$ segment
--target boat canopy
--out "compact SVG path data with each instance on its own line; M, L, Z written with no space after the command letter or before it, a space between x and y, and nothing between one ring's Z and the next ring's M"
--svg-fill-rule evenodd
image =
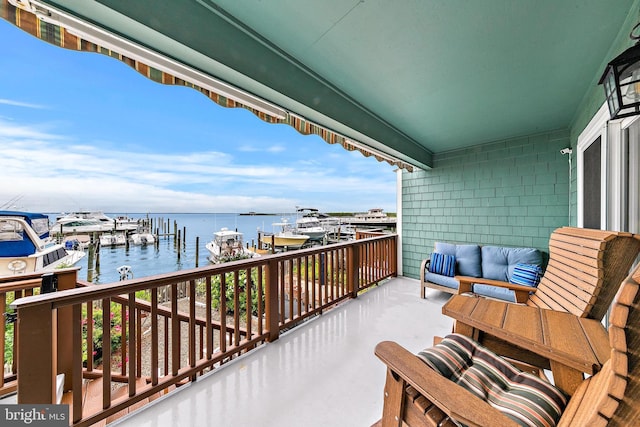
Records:
M2 210L0 213L0 219L3 219L5 217L20 217L25 219L27 223L31 226L38 235L40 239L44 240L49 237L49 219L48 215L40 213L27 212L21 211L10 211Z

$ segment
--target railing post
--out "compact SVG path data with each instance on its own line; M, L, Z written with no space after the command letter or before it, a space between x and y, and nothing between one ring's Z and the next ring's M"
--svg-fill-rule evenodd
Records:
M52 310L50 303L30 306L18 307L17 331L19 331L18 348L18 395L17 399L19 404L47 404L56 403L56 369L57 363L56 326L56 310Z
M392 238L390 246L390 253L387 254L390 261L394 277L397 277L398 273L398 236L396 235Z
M65 379L64 390L67 391L72 388L73 372L73 361L72 355L74 355L72 326L73 318L73 306L66 306L57 310L57 325L59 330L65 332L57 334L57 357L58 363L56 372L65 374ZM58 291L73 289L76 287L78 269L70 269L56 272L58 287Z
M359 265L358 261L359 257L359 245L354 244L348 248L347 255L347 259L348 291L351 295L352 298L357 298L358 291L359 285Z
M279 336L279 319L278 282L278 262L275 260L269 260L267 264L267 268L265 292L265 308L266 324L269 334L267 341L270 342L277 340Z

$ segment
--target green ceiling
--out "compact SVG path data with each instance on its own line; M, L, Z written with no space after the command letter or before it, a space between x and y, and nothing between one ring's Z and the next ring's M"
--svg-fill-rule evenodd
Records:
M585 95L595 85L618 34L638 0L363 0L41 0L73 14L237 86L340 133L420 166L431 166L431 154L482 143L569 127Z

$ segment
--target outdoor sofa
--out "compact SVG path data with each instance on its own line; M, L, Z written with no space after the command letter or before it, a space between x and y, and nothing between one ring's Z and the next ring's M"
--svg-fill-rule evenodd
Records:
M460 283L455 276L465 276L511 283L517 285L535 287L543 273L544 259L542 252L535 248L496 246L483 246L475 244L457 244L442 242L435 242L434 252L422 262L420 273L421 277L421 298L426 298L426 288L431 288L453 294L457 294ZM516 296L513 290L501 287L484 284L473 284L473 292L479 295L508 301L516 302Z

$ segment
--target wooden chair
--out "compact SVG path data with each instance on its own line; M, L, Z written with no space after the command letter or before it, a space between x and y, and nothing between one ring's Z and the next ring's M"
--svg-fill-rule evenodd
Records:
M606 313L620 285L640 251L640 236L629 233L586 229L571 227L562 227L554 231L550 237L549 246L549 263L537 288L514 285L509 283L464 276L454 276L460 282L458 294L471 293L474 284L479 283L509 288L515 290L517 302L524 303L530 306L572 313L578 316L601 320Z
M611 313L609 331L610 357L599 372L583 381L570 399L559 420L557 426L623 426L634 425L640 418L640 331L640 284L640 266L624 282L617 295ZM470 426L514 426L518 425L504 414L464 388L437 373L429 367L415 355L393 342L382 342L376 346L375 354L387 365L383 417L374 426L456 426L452 419Z

